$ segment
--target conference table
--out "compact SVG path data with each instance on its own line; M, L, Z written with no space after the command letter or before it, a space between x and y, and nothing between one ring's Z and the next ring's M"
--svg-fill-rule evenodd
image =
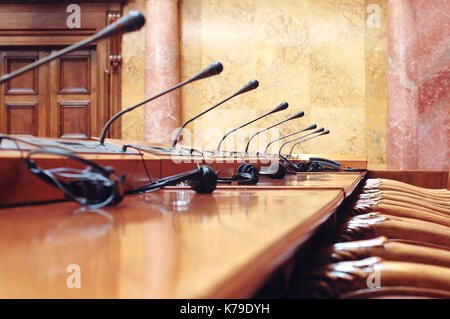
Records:
M198 194L186 186L173 186L154 192L127 196L117 205L91 210L69 201L61 201L61 195L22 168L19 151L1 151L0 158L2 165L2 203L9 203L0 210L0 298L248 298L253 296L275 270L287 262L296 252L338 208L364 178L365 172L324 172L291 174L281 181L262 177L257 185L219 185L212 194ZM165 176L195 164L174 164L167 158L145 155L85 155L104 163L115 164L119 171L128 173L130 185L146 178L141 168L144 159L152 174ZM45 155L42 159L51 166L59 159ZM231 171L239 164L222 164L216 166ZM46 202L30 203L42 195ZM19 197L24 202L17 206Z

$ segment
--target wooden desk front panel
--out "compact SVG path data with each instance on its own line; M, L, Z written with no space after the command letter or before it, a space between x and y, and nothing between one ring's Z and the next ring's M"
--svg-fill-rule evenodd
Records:
M13 205L65 199L63 193L59 190L45 183L30 172L23 161L22 156L26 156L26 152L8 151L0 151L0 175L2 179L0 185L0 206ZM138 155L129 155L81 154L83 158L93 161L103 166L112 166L118 175L125 175L124 188L128 190L147 184L149 180L143 162L153 180L189 170L199 165L186 158L181 158L175 164L170 156L156 156L146 153L142 156ZM295 188L344 188L347 193L352 191L354 186L359 180L360 173L302 173L295 175L288 175L287 179L277 180L261 177L258 185L250 187L258 187L265 188L275 186ZM62 157L46 155L33 156L38 166L45 168L63 167L68 165L69 161ZM224 161L217 162L210 158L205 164L212 166L223 177L232 176L241 162L237 161L228 162ZM78 164L72 167L73 161L70 167L85 168L85 166ZM258 162L257 167L262 166Z
M13 205L28 203L33 203L64 199L64 195L62 191L48 184L40 179L28 170L19 152L15 151L0 151L0 206ZM126 175L123 185L125 189L133 189L148 183L149 179L145 170L142 159L140 155L111 155L83 154L83 158L94 162L105 167L112 166L115 170L118 176ZM38 155L32 158L36 161L37 166L46 169L69 166L75 168L84 169L86 166L63 157L47 155ZM160 178L160 170L161 162L158 160L146 159L145 164L152 180ZM25 151L23 156L26 156Z
M127 196L120 205L90 212L71 202L0 209L0 298L146 298L249 297L272 271L293 254L294 250L309 237L326 218L339 206L344 196L341 190L248 190L217 190L211 195L200 195L188 190L167 190L141 195ZM70 274L66 268L73 263L80 267L81 288L67 288L66 281Z

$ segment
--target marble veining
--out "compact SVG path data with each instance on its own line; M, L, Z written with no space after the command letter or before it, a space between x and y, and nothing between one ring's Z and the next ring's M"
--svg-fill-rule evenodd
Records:
M182 120L190 117L235 91L250 79L255 78L260 81L260 87L227 103L198 120L195 133L200 134L204 147L212 148L217 145L219 136L248 119L263 113L283 101L287 101L290 106L288 110L262 120L246 128L247 138L253 131L278 121L299 110L305 110L305 118L285 123L274 135L284 135L314 123L329 129L333 133L298 146L298 152L309 153L335 153L368 154L370 168L386 168L386 128L387 0L366 1L362 0L307 0L261 1L251 0L229 1L205 0L184 0L180 2L181 44L181 75L184 80L210 61L217 60L223 63L224 71L219 77L206 80L182 89ZM381 27L375 31L366 27L367 12L366 7L371 3L377 3L381 9ZM264 146L262 142L250 147L254 150ZM226 147L238 150L231 142Z

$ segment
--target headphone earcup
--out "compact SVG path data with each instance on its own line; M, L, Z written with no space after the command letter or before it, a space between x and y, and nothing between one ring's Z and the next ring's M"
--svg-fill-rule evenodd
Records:
M308 165L302 162L298 162L296 165L296 172L304 172L308 171Z
M275 162L274 164L273 162L269 168L269 172L271 172L268 176L273 179L281 179L285 177L287 170L286 166L283 164L279 162Z
M319 163L315 162L311 162L307 164L307 171L310 172L317 172L324 171L324 167Z
M258 183L259 179L259 172L257 168L250 164L246 163L240 165L237 170L237 175L239 174L243 174L247 175L248 173L248 179L238 180L238 184L243 185L253 185Z
M206 165L204 165L199 167L200 170L199 175L200 175L198 179L192 181L191 184L192 189L196 192L202 194L209 194L213 192L216 188L217 182L217 175L214 170L210 167Z
M230 184L234 181L238 181L237 182L238 185L253 185L258 183L259 179L259 173L257 169L257 168L250 164L245 163L243 164L242 164L238 167L235 175L231 177L218 179L219 184L220 183L225 183Z
M86 204L90 204L96 202L101 202L106 200L110 196L113 191L113 185L106 186L102 181L84 179L86 180L75 180L68 183L67 187L72 194L76 197L86 199Z
M252 165L247 163L242 163L244 164L239 165L236 172L239 173L244 173L248 172L248 169L255 166Z

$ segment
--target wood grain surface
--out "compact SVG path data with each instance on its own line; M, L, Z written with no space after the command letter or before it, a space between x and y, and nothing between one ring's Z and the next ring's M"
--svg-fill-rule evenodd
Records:
M201 195L189 190L168 190L126 197L120 205L95 211L89 211L71 202L1 209L0 219L0 298L143 298L250 297L273 270L291 256L294 252L340 204L345 195L339 190L297 190L217 190L211 195ZM69 275L67 267L73 264L80 266L81 288L67 288L66 281Z

